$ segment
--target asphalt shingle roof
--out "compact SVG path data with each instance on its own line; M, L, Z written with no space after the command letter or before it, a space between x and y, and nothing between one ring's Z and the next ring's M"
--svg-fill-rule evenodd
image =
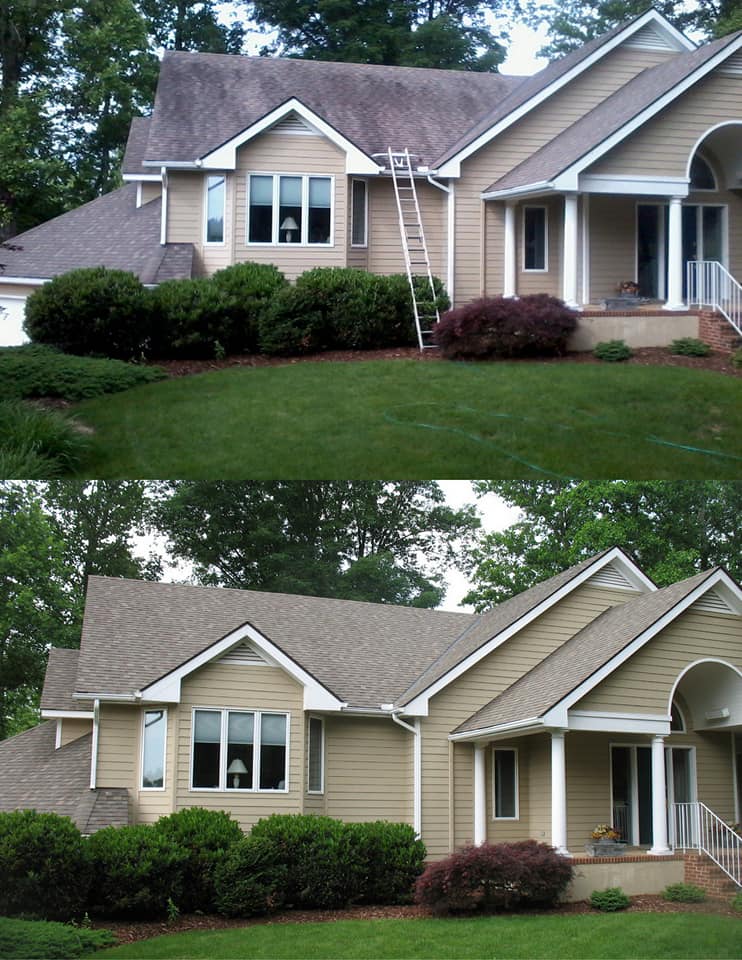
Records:
M131 122L122 167L122 174L139 174L143 173L151 175L158 172L148 168L144 168L141 162L144 157L148 137L150 117L134 117Z
M74 699L73 694L76 687L77 668L79 656L79 649L53 648L49 652L48 663L40 703L41 709L58 711L67 710L74 711L89 710L91 706Z

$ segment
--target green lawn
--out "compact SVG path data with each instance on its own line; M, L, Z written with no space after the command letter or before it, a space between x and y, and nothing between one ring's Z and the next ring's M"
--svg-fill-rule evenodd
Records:
M740 958L742 927L737 919L698 914L595 915L481 917L473 919L380 920L325 923L260 925L223 930L169 935L105 951L101 956L127 958L180 958L212 960L247 958L329 958L535 958L710 958Z
M81 475L101 477L346 478L469 478L475 476L495 478L738 478L742 472L742 379L682 368L578 364L514 363L472 364L400 360L344 363L302 363L263 368L236 368L154 384L80 403L76 415L95 430L92 456L80 468Z

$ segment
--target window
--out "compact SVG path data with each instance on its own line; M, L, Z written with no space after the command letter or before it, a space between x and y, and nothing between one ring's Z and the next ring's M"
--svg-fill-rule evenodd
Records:
M715 191L717 187L714 174L708 162L701 156L696 154L691 162L690 173L690 189L695 190L706 190Z
M308 726L308 793L324 793L324 721L320 718L310 716Z
M351 245L357 247L367 247L367 183L363 180L351 180Z
M494 815L495 819L518 819L518 785L517 748L494 748L493 753L493 781Z
M523 270L547 271L547 211L545 207L526 206L524 210L523 231Z
M670 728L671 732L685 732L686 730L685 720L682 711L677 702L673 700L671 708L671 721Z
M304 175L277 175L249 174L248 179L247 243L330 245L332 241L332 200L333 180L329 177L316 177Z
M167 713L165 710L144 711L143 724L142 770L142 789L164 789Z
M193 719L192 789L283 791L287 789L287 768L288 718L286 714L255 711L195 709Z
M224 243L225 178L223 175L217 176L207 176L206 181L206 228L205 243Z

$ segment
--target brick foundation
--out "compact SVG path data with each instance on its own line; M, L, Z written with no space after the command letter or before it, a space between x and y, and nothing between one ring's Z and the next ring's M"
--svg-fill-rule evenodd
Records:
M708 857L704 854L687 853L684 857L684 881L702 888L712 897L722 899L734 894L738 889L734 882Z
M700 311L699 316L699 338L716 350L727 353L731 353L742 345L742 340L725 317L711 311Z

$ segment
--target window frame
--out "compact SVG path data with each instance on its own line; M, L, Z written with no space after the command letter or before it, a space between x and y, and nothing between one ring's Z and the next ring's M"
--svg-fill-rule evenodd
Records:
M143 708L141 712L140 760L139 779L139 790L146 792L164 792L167 788L167 746L168 724L168 711L166 707L159 708ZM159 787L144 786L144 757L146 722L146 715L149 713L159 713L163 713L164 727L163 750L163 784Z
M503 746L492 746L492 819L495 821L519 821L520 817L519 790L519 751L517 747ZM514 791L515 811L513 816L497 816L497 771L496 754L498 751L503 752L509 752L514 754Z
M688 169L688 176L689 182L688 184L689 194L702 193L720 193L718 176L714 167L705 155L697 150L692 159ZM706 167L711 175L714 185L713 187L700 187L692 184L692 164L695 159L700 160Z
M210 247L218 247L225 246L226 242L226 219L227 197L227 175L225 171L221 173L212 171L206 174L204 178L203 223L202 225L203 235L203 245ZM209 195L209 179L223 179L224 185L223 189L224 193L222 208L222 239L219 241L210 241L208 238L208 218L209 211L208 207Z
M549 273L549 209L547 205L543 204L523 204L521 239L521 264L522 272L527 273ZM544 210L544 267L526 267L526 218L528 210Z
M350 244L352 249L364 249L368 247L368 202L369 184L367 180L360 178L351 178L350 197ZM353 192L355 183L361 183L364 187L364 238L362 243L357 243L353 242L354 225L353 210L354 212Z
M251 170L246 174L245 219L244 242L247 247L290 249L302 248L327 249L333 248L335 244L335 176L330 174L306 173L283 171L279 172L269 171ZM280 196L280 177L297 177L302 179L302 214L301 237L298 243L279 243L280 226L279 218ZM249 239L250 228L251 180L253 176L272 177L272 241L253 241ZM327 243L312 243L308 242L309 218L309 179L324 179L330 181L330 237Z
M256 794L288 794L290 790L289 778L290 766L290 729L291 715L289 711L269 708L193 706L191 711L189 792L195 793ZM249 713L253 715L253 752L252 787L227 788L227 753L228 719L230 713ZM197 787L193 784L195 765L195 720L196 712L220 713L219 770L219 785L215 787ZM284 788L259 788L262 727L262 718L263 714L284 716L286 723Z
M324 718L316 715L309 715L307 722L307 794L312 795L323 795L325 791L325 757L326 753L325 722ZM320 789L311 789L310 784L310 777L311 725L312 721L318 721L321 725L320 758Z

